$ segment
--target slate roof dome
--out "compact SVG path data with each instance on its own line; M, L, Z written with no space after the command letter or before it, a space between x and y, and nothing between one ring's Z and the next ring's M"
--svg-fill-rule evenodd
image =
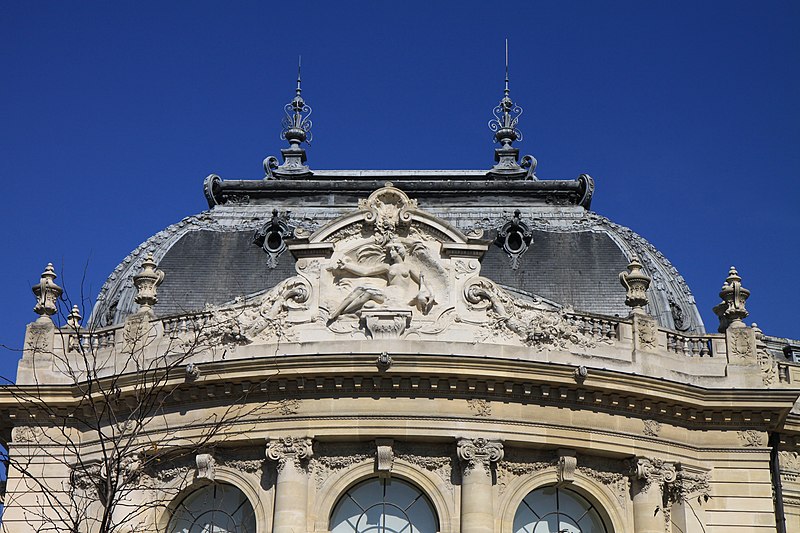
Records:
M153 236L131 253L109 277L100 292L91 320L96 327L119 323L136 310L134 278L145 255L151 254L165 275L153 311L161 316L198 312L208 305L217 305L260 293L295 275L294 260L285 243L298 233L310 234L359 207L358 203L389 183L417 202L417 206L471 237L480 237L493 243L482 259L481 274L519 296L543 299L578 311L608 316L628 316L619 276L636 255L653 281L648 294L648 311L662 327L693 333L704 333L703 323L687 284L662 253L634 232L590 211L595 186L593 179L584 173L574 180L539 180L535 173L537 162L533 156L524 155L512 144L523 136L517 127L522 108L511 100L507 71L504 94L488 127L494 132L496 164L489 170L465 171L430 170L311 171L303 144L311 139L311 110L302 97L299 70L295 98L287 105L282 136L290 145L281 150L283 164L271 155L264 160L265 179L225 181L212 173L203 183L210 210L184 219Z
M634 255L639 257L647 274L653 278L648 294L648 311L662 327L698 334L705 330L688 285L663 254L635 232L589 210L595 182L585 174L574 180L502 179L482 171L342 171L317 171L300 179L224 181L212 174L204 185L210 209L184 219L149 238L120 263L102 287L91 320L96 327L119 323L138 310L133 279L146 255L151 253L165 275L153 311L161 317L201 311L207 304L218 305L262 292L295 274L295 259L285 248L285 241L299 230L311 233L358 207L358 201L389 182L418 201L418 206L468 234L479 234L492 243L482 260L482 274L517 295L539 297L581 312L610 316L626 316L629 312L619 277Z

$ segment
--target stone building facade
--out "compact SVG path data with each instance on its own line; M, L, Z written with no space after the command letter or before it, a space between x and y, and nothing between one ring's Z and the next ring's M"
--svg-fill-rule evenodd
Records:
M771 337L744 322L748 292L732 267L720 293L719 332L707 333L687 284L665 257L636 233L589 210L596 185L587 174L572 180L540 180L532 156L518 157L517 108L507 92L495 111L496 164L488 171L321 171L309 169L303 144L311 128L299 86L287 109L282 160L266 158L264 180L226 181L212 174L203 184L210 209L164 229L133 251L109 277L88 320L75 307L61 327L54 324L60 290L49 267L35 289L39 319L28 326L17 386L3 390L2 409L11 455L3 527L8 531L310 532L617 533L800 531L800 410L800 367L791 358L799 342Z

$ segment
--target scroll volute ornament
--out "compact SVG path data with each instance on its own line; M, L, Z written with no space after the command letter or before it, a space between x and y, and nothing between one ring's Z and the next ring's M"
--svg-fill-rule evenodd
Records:
M157 287L163 282L164 276L164 272L156 269L157 265L154 261L152 253L149 253L143 262L141 271L132 278L137 291L135 302L140 305L140 311L149 311L157 302Z
M749 313L744 306L751 292L741 285L741 278L738 274L736 268L732 266L719 294L722 302L713 308L714 311L720 319L720 324L719 331L723 332L729 327L741 327L745 326L743 319L749 315Z
M620 273L619 278L621 283L627 292L625 302L626 305L632 308L632 313L645 313L644 306L648 304L647 297L647 290L651 282L651 278L643 272L642 265L637 257L633 256L627 268L627 272Z
M465 473L469 472L479 466L489 473L492 464L501 461L504 455L503 447L502 443L495 441L490 441L484 438L469 439L463 438L458 440L457 445L457 454L460 460L464 463Z
M37 303L34 308L34 312L41 316L51 316L57 312L57 301L64 290L55 283L56 276L52 262L48 263L40 278L40 282L31 288L37 299Z

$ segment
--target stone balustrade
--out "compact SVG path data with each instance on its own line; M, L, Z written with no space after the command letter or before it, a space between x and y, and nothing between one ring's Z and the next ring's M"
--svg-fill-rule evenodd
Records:
M716 335L688 336L675 332L665 330L667 341L666 347L668 352L684 355L688 357L712 357L711 343L713 338L723 338L723 335Z

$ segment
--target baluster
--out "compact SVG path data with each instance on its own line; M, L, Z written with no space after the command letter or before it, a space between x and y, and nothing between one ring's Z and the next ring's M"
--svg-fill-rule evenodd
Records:
M709 355L710 357L711 353L709 347L710 341L711 343L710 339L703 339L702 342L702 346L700 351L700 355L701 357Z
M692 356L695 357L699 354L700 349L699 348L701 341L699 338L695 338L693 339L692 340L691 350L692 352Z

